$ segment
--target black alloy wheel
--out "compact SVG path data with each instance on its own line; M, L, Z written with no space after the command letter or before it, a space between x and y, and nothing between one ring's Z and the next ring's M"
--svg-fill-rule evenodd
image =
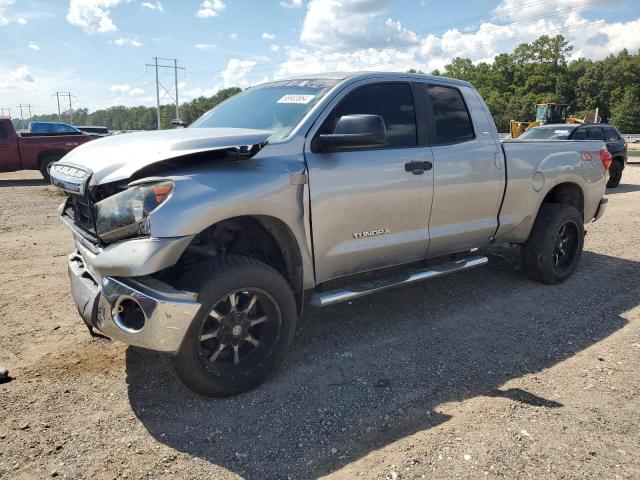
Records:
M552 260L554 267L559 274L563 274L566 270L572 266L578 250L579 240L578 226L570 220L567 223L563 224L556 234L553 251Z
M201 324L198 340L198 352L200 360L205 368L215 375L233 379L240 375L245 375L253 369L262 365L272 352L280 334L282 317L276 302L267 292L256 288L236 290L220 298Z
M253 258L235 255L228 255L203 262L185 272L179 281L180 288L196 293L201 306L191 322L179 350L172 359L176 372L185 385L196 392L206 396L217 397L232 395L246 391L265 381L282 363L295 338L297 318L297 305L291 286L281 273L271 266Z

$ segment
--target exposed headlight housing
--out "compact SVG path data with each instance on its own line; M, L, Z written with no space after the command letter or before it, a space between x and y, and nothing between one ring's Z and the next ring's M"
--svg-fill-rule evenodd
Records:
M151 183L141 184L130 187L126 190L111 196L95 204L97 234L104 242L110 242L120 239L139 235L146 232L148 215L169 198L174 186L172 181L162 181Z

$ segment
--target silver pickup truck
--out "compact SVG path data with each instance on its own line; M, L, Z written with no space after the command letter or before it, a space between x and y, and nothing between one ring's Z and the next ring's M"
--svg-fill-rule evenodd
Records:
M96 140L74 150L50 169L52 183L68 193L59 215L74 235L76 247L68 262L73 298L89 330L141 347L172 354L177 373L187 386L203 395L220 396L242 392L262 382L282 361L295 336L297 318L305 305L323 306L477 266L488 262L476 249L500 242L521 245L523 269L530 277L551 284L564 281L576 268L583 246L584 224L602 216L607 201L603 196L611 157L601 141L499 141L497 129L482 98L469 83L438 77L398 73L320 74L266 83L244 91L212 109L186 129L129 134Z

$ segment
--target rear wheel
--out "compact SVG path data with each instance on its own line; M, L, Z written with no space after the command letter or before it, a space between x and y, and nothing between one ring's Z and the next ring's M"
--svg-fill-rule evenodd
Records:
M205 396L227 396L245 391L264 381L282 362L294 339L297 313L293 293L287 281L273 268L252 258L240 256L226 256L206 263L195 271L189 272L181 280L182 286L199 291L198 297L202 306L190 326L180 349L173 362L178 376L191 389Z
M614 188L618 186L621 180L622 175L623 171L623 164L618 160L614 160L611 164L609 170L609 179L606 186L608 188Z
M43 158L40 164L40 172L47 183L51 182L50 181L49 169L50 165L57 161L62 157L58 155L51 155Z
M584 235L584 229L582 216L576 208L570 205L549 203L543 204L537 217L528 240L521 247L522 264L525 271L530 278L549 284L555 284L563 282L575 271L583 249Z

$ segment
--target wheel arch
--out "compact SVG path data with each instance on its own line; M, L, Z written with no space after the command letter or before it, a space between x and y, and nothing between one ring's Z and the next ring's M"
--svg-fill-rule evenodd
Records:
M540 204L537 215L539 215L542 205L548 203L555 203L572 205L581 213L584 219L584 193L582 187L577 183L566 181L553 186L547 193Z
M543 205L552 203L573 205L579 211L584 221L585 215L585 203L584 192L581 186L577 183L569 180L558 183L552 186L546 193L535 211L535 216L529 217L528 226L525 236L518 243L525 241L530 237L535 221L541 213Z
M242 215L220 220L206 227L192 239L175 266L179 272L189 268L197 268L197 257L224 255L228 254L249 256L270 265L283 275L293 290L299 311L302 311L304 290L303 285L303 278L304 270L301 249L291 228L282 220L276 217L267 215Z

